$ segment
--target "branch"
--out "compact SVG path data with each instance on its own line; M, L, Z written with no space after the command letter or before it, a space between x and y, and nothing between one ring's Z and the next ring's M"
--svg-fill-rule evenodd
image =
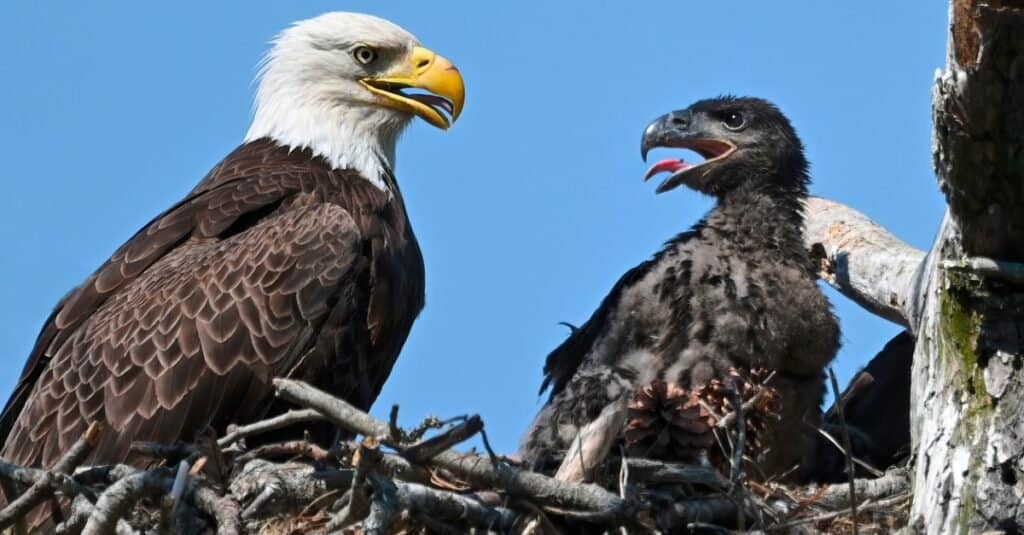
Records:
M554 477L561 481L573 482L592 481L595 469L601 466L622 430L626 419L628 399L624 397L618 401L611 403L602 410L598 417L581 428L569 447L565 456Z
M239 519L240 513L240 505L229 497L219 496L211 489L205 486L198 486L193 490L192 501L196 507L214 519L217 525L217 535L238 535L240 531Z
M480 432L484 426L482 419L477 415L473 415L460 424L451 428L444 432L405 449L402 454L409 462L414 464L428 461L449 448L470 438Z
M510 533L519 515L505 507L491 507L469 497L413 483L395 481L395 496L401 508L417 512L437 520L462 521L479 528L483 528L500 533Z
M891 469L880 478L863 478L854 480L856 488L856 495L860 500L873 501L904 494L910 491L910 481L907 471L901 468ZM846 483L838 483L825 487L823 492L813 501L815 506L827 509L835 509L848 508L850 504L850 492Z
M828 284L872 313L906 327L912 326L910 304L915 281L920 275L925 253L907 244L861 213L842 204L818 197L810 197L806 202L805 243L820 264L818 275Z
M283 428L298 423L317 421L321 421L326 418L318 411L308 409L304 410L291 410L283 414L247 425L238 427L228 433L217 441L218 445L222 448L226 448L235 442L251 436Z
M125 515L139 499L149 496L153 496L168 492L173 484L174 476L166 469L155 469L141 472L122 478L108 488L100 495L82 532L83 535L106 535L113 532L119 519Z

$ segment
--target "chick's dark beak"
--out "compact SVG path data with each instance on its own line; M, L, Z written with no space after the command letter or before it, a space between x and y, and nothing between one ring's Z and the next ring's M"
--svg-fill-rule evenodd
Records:
M669 113L658 118L647 126L642 137L641 148L641 156L646 163L648 153L652 148L676 146L679 140L691 137L690 128L692 121L692 113L686 109Z
M718 137L706 131L707 121L700 117L695 117L689 109L669 113L655 120L645 129L641 144L641 155L646 162L648 152L654 147L686 148L698 153L705 160L700 162L688 162L682 159L668 159L660 161L650 167L644 177L645 182L656 175L666 172L670 174L656 189L656 193L663 193L686 183L688 179L701 178L705 173L696 169L709 165L716 165L738 149L732 141Z

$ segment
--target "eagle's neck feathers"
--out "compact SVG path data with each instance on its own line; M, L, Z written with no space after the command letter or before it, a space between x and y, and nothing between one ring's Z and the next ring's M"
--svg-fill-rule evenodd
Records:
M244 141L249 142L262 138L270 138L280 145L293 150L309 149L316 156L322 157L335 169L353 169L380 190L393 194L387 177L394 171L396 143L411 118L378 107L360 103L336 102L325 102L315 87L295 89L288 81L292 78L277 77L273 71L268 71L263 77L257 94L254 119Z

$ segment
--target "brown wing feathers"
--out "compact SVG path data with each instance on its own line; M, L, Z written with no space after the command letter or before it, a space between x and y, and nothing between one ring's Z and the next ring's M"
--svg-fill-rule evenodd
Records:
M380 384L361 387L353 374L371 354L337 355L338 350L356 351L368 347L365 325L368 305L367 284L370 262L361 227L338 198L372 198L372 193L345 194L351 181L306 156L291 154L266 142L244 146L227 158L187 198L142 229L61 304L43 330L16 391L0 419L0 431L7 430L3 457L20 463L50 465L93 421L104 420L111 427L92 457L107 462L126 460L131 440L173 441L205 428L260 417L270 400L269 380L279 373L315 377L329 365L350 391L337 394L365 396L356 390L379 391Z

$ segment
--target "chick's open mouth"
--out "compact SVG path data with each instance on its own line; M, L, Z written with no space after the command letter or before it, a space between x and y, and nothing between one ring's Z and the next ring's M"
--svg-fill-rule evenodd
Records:
M712 138L678 139L660 146L666 147L691 149L705 159L699 162L688 162L683 159L667 159L659 161L650 167L643 177L645 181L658 174L666 172L671 174L658 187L658 193L671 189L680 183L683 175L699 168L727 158L736 150L736 146L727 140Z

